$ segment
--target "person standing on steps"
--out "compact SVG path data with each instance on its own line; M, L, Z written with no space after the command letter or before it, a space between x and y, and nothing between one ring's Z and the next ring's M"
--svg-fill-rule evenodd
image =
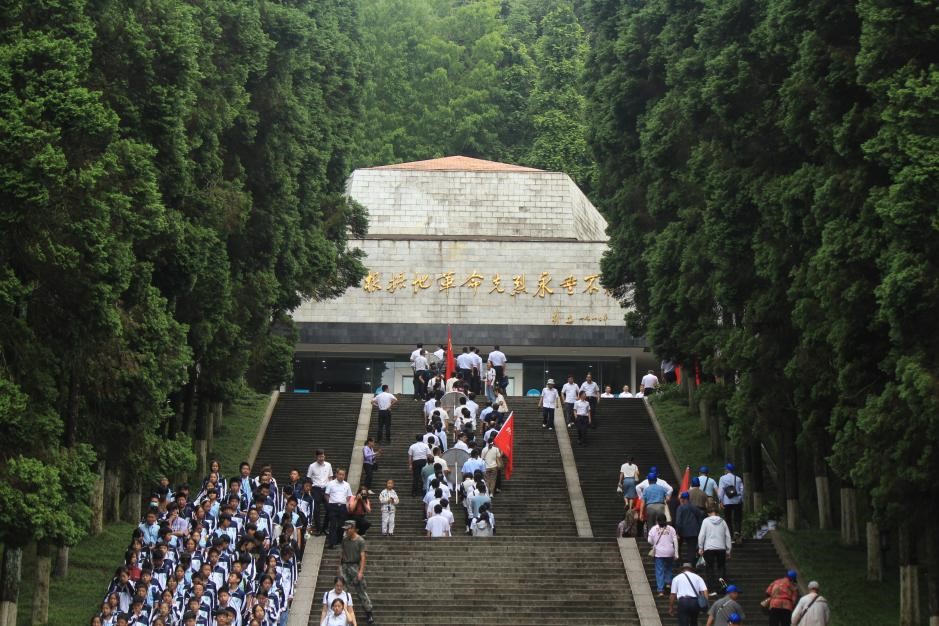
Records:
M639 467L635 465L633 456L628 456L625 462L621 466L619 474L619 478L618 487L621 491L624 499L625 507L628 511L633 508L633 504L637 497L637 492L636 487L639 477Z
M340 573L344 580L348 589L356 593L357 600L365 612L367 625L376 623L372 613L373 608L372 603L368 595L365 575L366 561L366 540L357 534L355 522L351 520L344 524L345 534L342 540L341 554Z
M744 493L744 484L741 478L735 474L735 467L733 463L727 463L725 467L725 473L718 482L718 499L723 509L728 526L735 541L739 541L742 524L742 505Z
M624 385L621 392L618 394L618 398L624 399L627 398L632 398L634 397L630 390L629 385Z
M658 517L654 524L650 523L650 529L647 536L648 543L652 546L651 553L654 558L655 573L658 596L664 597L664 588L670 587L673 574L673 568L674 560L678 554L678 541L675 529L668 525L664 517Z
M354 495L348 482L345 481L345 469L338 469L335 478L328 483L325 489L327 514L327 529L326 548L332 548L341 541L342 527L345 522L348 510L347 504Z
M641 380L641 384L643 389L644 395L649 396L654 394L659 384L659 380L652 370L648 370L648 372Z
M745 617L745 613L742 607L739 603L739 590L736 585L732 584L726 588L726 595L713 603L708 611L708 618L705 626L726 626L730 624L741 623ZM733 616L739 618L735 621L731 621Z
M431 449L424 443L422 434L417 434L414 443L409 447L408 452L409 469L412 475L412 482L411 495L419 497L423 495L422 488L421 471L426 464L428 455L432 455Z
M548 379L546 386L542 391L538 404L542 411L543 422L542 427L554 431L554 414L559 400L559 396L558 392L555 388L555 384L553 379Z
M399 497L395 490L394 480L388 478L385 489L379 495L379 501L381 505L382 515L381 519L382 527L382 536L394 536L396 507L399 503Z
M507 380L505 376L505 366L507 362L507 356L500 350L500 346L495 345L493 350L488 354L487 361L487 366L495 369L496 385L499 387L504 389L507 383Z
M693 477L690 482L689 497L690 503L695 506L705 515L709 504L708 499L700 487L700 481L698 477Z
M680 552L679 557L694 563L698 555L698 538L705 515L703 511L691 504L688 492L681 492L680 497L680 502L675 515L675 527L679 536Z
M791 619L792 626L828 626L830 622L830 609L826 599L820 593L818 581L812 581L808 583L808 593L800 599L793 612Z
M429 369L429 365L425 352L422 348L414 361L416 370L415 385L418 385L415 389L415 400L423 401L427 392L427 385L431 378Z
M418 368L417 358L420 356L423 351L423 343L418 343L415 350L411 352L409 360L410 360L410 365L413 372L413 399L417 400L421 399L420 392Z
M580 390L578 399L574 404L575 422L577 430L579 445L586 445L587 430L591 422L592 416L591 406L587 398L586 392Z
M784 577L775 580L767 587L766 592L767 598L763 601L768 605L769 613L769 626L791 626L792 612L799 599L799 591L796 584L798 573L794 570L789 570Z
M375 439L369 436L363 449L363 471L364 475L362 485L366 487L370 495L374 495L371 489L374 473L378 466L377 459L381 452L375 450Z
M732 543L731 534L726 523L718 514L717 508L712 505L708 511L708 517L702 522L697 538L698 554L704 557L706 564L707 579L709 587L712 591L712 595L716 595L719 579L726 579L726 560L731 557Z
M328 483L333 477L333 470L331 464L326 461L326 455L324 450L318 448L315 452L315 461L308 466L307 476L312 482L312 493L314 504L312 512L313 516L311 521L318 537L324 532L327 518L327 511L325 489Z
M698 479L700 488L704 493L708 500L708 504L718 505L717 488L717 481L709 476L709 469L706 465L699 468L699 475Z
M586 398L590 405L591 411L591 421L590 425L591 429L597 428L597 420L598 406L600 395L600 389L598 384L592 379L592 373L588 372L586 375L585 380L580 386L580 391L586 394Z
M664 486L660 484L655 473L650 473L647 477L648 484L642 491L642 497L646 514L646 518L647 522L650 526L656 523L659 517L663 520L667 520L666 515L668 492Z
M707 598L708 590L704 580L694 572L690 561L682 564L682 571L672 579L669 603L669 615L673 616L677 615L679 626L698 626L698 619L701 610L699 597Z
M578 399L580 390L580 386L574 382L574 375L569 375L566 382L560 391L564 401L564 412L568 429L572 428L575 422L574 409L573 411L574 404Z
M389 386L385 384L381 386L381 392L374 397L371 402L378 410L378 423L376 437L378 443L382 443L382 434L384 430L388 443L391 443L391 409L398 401L397 397L388 392Z
M328 612L337 598L343 601L346 614L354 619L353 605L351 595L345 589L345 582L341 575L337 575L334 579L334 587L328 591L324 592L320 618L321 622L326 618Z

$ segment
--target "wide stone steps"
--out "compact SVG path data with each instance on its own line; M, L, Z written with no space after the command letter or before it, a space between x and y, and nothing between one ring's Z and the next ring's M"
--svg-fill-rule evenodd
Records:
M371 540L368 544L368 584L377 622L383 625L398 624L473 624L495 619L506 624L553 624L632 625L638 623L617 546L610 542L571 538L497 536L485 539L462 536L445 539L405 539L400 537ZM331 586L332 576L318 580L316 618L319 614L323 594ZM331 551L325 556L323 569L335 573L338 563L338 551Z
M598 429L590 432L587 446L581 447L574 444L574 452L593 532L596 537L615 537L615 530L624 513L622 496L615 491L620 466L629 454L633 456L644 478L651 466L657 466L659 476L665 478L675 489L673 511L677 500L680 478L674 475L663 447L643 401L639 399L607 399L600 402ZM774 579L783 575L785 570L769 539L758 541L746 541L735 547L731 559L727 564L727 582L736 584L742 588L741 602L751 620L760 614L759 602L767 585ZM654 560L647 556L649 545L643 535L637 541L651 589L655 592ZM663 620L667 624L668 595L655 599ZM681 563L679 559L674 567L677 574Z
M305 477L307 468L314 460L314 451L318 448L324 449L334 469L349 466L362 396L354 393L327 393L305 394L281 393L278 400L254 464L253 475L264 465L271 465L275 479L282 485L287 483L290 469L297 468Z

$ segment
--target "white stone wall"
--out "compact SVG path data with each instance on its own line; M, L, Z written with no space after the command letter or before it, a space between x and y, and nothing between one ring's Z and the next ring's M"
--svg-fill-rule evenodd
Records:
M349 242L367 252L366 264L371 272L368 287L381 287L368 293L362 286L350 289L339 299L322 302L306 302L293 314L297 322L407 323L430 322L463 324L495 324L625 326L623 308L595 281L599 291L586 294L587 276L600 274L599 262L606 244L581 242L489 242L403 240L369 240ZM551 293L538 298L538 283L542 272L549 272ZM513 276L524 275L527 292L512 297ZM483 278L477 291L463 284L474 272ZM571 274L577 280L571 296L560 283ZM415 288L411 282L423 275L427 276L429 289ZM454 287L443 290L445 272L453 272ZM393 277L402 275L405 283L400 289L390 289ZM495 274L501 277L503 293L492 292Z
M347 184L347 193L370 210L369 234L426 235L471 235L480 237L511 236L530 238L576 238L583 241L606 240L606 222L567 175L555 172L512 172L422 171L386 169L360 169L352 173Z

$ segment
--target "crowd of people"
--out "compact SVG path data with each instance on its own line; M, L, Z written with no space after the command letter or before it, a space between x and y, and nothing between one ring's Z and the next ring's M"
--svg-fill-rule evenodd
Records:
M631 456L620 467L617 488L623 498L625 514L616 531L617 537L645 537L649 547L649 555L654 561L656 594L663 600L667 597L670 615L676 616L679 626L698 626L700 616L706 615L706 626L750 623L738 601L741 590L728 578L727 567L735 546L742 542L741 521L745 486L733 463L727 463L721 476L715 480L707 466L700 467L697 476L690 478L688 490L678 494L678 505L673 514L669 505L673 496L673 487L659 475L656 467L652 466L644 477ZM812 580L808 585L808 593L800 599L796 571L790 570L787 575L769 584L762 605L767 613L769 626L827 626L831 618L827 600L820 595L818 582ZM675 563L681 563L679 571L675 572Z
M289 483L279 487L269 466L252 478L249 463L242 463L237 476L226 478L217 460L212 460L209 473L194 494L187 483L172 488L164 477L151 496L142 521L133 532L122 564L116 570L98 612L91 619L92 626L279 626L285 623L301 564L304 536L314 501L310 481L302 481L298 470L291 471Z

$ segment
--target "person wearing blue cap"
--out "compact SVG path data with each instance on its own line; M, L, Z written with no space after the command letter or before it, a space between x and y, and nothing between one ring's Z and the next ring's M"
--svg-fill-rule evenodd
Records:
M767 597L762 603L769 611L769 626L791 626L792 612L799 599L799 590L796 584L798 573L794 570L789 570L785 576L773 581L766 590Z
M709 468L706 466L701 466L699 470L699 475L698 479L700 488L708 499L710 503L717 504L717 481L709 475Z
M689 495L689 499L690 503L702 511L705 514L708 506L708 499L700 486L700 481L698 477L693 477L690 482Z
M697 545L698 536L705 513L690 502L689 492L681 492L680 497L680 503L675 514L675 527L679 537L681 557L694 563L697 557Z
M728 624L741 623L745 615L743 608L739 602L739 588L734 584L729 584L725 591L726 595L712 604L708 611L708 618L705 626L725 626ZM730 621L732 616L739 618L737 622Z
M735 472L735 467L733 463L727 463L725 467L725 473L718 482L718 499L724 511L724 515L734 541L739 541L742 524L742 514L744 490L743 480Z
M667 490L659 483L657 475L650 473L647 478L648 484L642 492L642 498L644 503L646 514L646 519L649 525L655 524L660 516L664 521L666 518L666 505L668 494Z

